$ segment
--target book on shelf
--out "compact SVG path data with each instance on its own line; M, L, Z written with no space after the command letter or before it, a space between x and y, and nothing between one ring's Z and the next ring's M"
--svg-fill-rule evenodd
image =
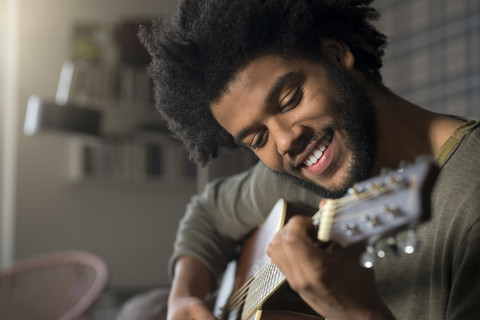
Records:
M151 81L146 73L145 67L141 67L128 65L114 65L98 62L94 62L82 60L71 60L63 63L60 74L60 78L57 90L56 98L56 102L61 105L69 103L74 103L80 105L96 106L98 108L131 108L148 110L146 109L152 109L152 94L153 90Z
M148 141L131 138L111 139L97 140L78 140L72 145L71 158L70 179L76 181L101 181L134 182L157 181L165 182L179 180L194 180L196 176L196 167L186 157L185 152L172 143Z

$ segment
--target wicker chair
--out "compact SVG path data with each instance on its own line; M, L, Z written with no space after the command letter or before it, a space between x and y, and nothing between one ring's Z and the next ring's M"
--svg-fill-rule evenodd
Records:
M74 251L64 252L41 255L19 261L9 268L4 270L0 270L0 319L5 320L72 320L81 318L97 299L105 287L108 275L108 270L104 260L90 253Z

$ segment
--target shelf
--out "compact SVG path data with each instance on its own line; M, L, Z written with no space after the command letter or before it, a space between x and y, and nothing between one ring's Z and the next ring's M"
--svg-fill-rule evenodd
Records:
M224 157L211 163L208 167L197 170L196 166L187 159L187 155L178 141L172 139L166 125L159 112L153 106L153 85L146 72L146 62L132 64L139 59L122 59L111 61L101 57L90 58L81 54L76 54L73 59L63 64L57 89L56 102L59 105L71 104L80 107L93 108L101 112L102 118L99 137L90 139L80 138L73 140L69 148L68 163L68 181L75 186L151 187L190 191L200 189L209 181L217 177L231 175L247 168L257 161L251 153ZM92 35L98 31L95 26L87 27L78 32L87 30L92 40L96 38ZM150 59L146 50L141 56ZM111 43L121 41L116 37ZM145 49L140 45L138 53ZM84 41L83 37L73 39Z
M172 182L179 183L184 182L189 184L196 179L196 166L188 160L185 153L180 147L178 143L165 136L158 135L149 139L145 137L113 137L102 139L74 139L69 146L68 177L71 182L75 183L83 181L97 181L103 183L157 183Z

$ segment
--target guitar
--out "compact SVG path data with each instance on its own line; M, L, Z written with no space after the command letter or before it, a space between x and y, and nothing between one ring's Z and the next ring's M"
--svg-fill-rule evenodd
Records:
M393 170L354 185L343 198L332 200L327 200L322 209L314 213L312 209L304 208L288 204L282 199L278 200L264 223L253 232L244 243L238 259L228 267L220 288L213 313L221 320L308 320L325 319L316 313L288 287L285 277L266 254L266 248L274 236L283 226L291 215L300 214L311 216L318 230L316 236L321 243L333 241L343 247L362 242L366 242L366 250L362 256L360 263L367 268L373 267L376 258L386 256L389 250L398 253L412 254L416 247L416 236L412 230L421 223L428 220L430 216L430 194L439 171L437 166L429 157L418 160L413 164L397 170Z

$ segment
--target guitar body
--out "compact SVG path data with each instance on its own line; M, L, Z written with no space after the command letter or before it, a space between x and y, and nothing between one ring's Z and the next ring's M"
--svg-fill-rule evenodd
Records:
M311 208L299 207L288 204L283 200L279 200L270 213L266 221L252 233L243 245L238 259L234 277L232 292L237 292L246 282L257 274L259 270L271 260L266 253L266 248L277 232L281 229L291 216L300 214L310 216L315 212ZM233 308L228 311L228 301L223 308L223 314L219 315L220 319L237 320L295 320L317 320L324 319L317 314L294 292L289 288L287 284L284 284L263 302L260 309L247 318L243 319L241 317L239 308ZM221 285L229 282L224 280Z

